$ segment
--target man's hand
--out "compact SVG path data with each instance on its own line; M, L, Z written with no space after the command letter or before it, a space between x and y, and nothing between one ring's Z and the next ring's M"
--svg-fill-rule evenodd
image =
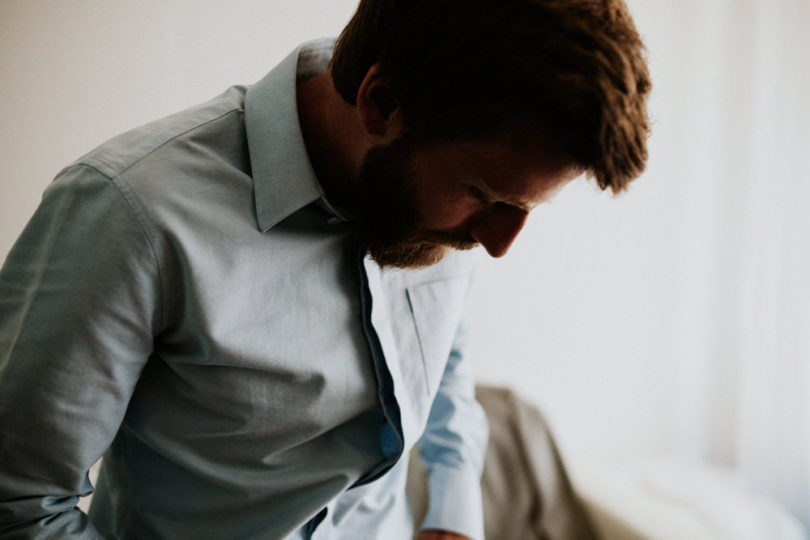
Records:
M419 534L418 540L469 540L469 538L464 536L458 535L454 533L438 530L424 530Z

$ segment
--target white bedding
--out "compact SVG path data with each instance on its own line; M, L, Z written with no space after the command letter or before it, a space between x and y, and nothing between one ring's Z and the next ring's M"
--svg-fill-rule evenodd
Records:
M690 464L661 459L634 463L592 465L569 462L569 471L573 477L575 488L582 499L601 535L607 540L630 540L643 539L666 540L802 540L809 538L798 521L777 504L754 492L734 472L699 464Z

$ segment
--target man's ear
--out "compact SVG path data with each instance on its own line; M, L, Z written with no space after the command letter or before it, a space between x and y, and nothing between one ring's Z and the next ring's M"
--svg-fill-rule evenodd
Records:
M368 71L359 88L356 103L357 113L362 127L366 134L385 143L392 141L400 136L404 127L404 123L400 103L383 72L380 64L374 64Z

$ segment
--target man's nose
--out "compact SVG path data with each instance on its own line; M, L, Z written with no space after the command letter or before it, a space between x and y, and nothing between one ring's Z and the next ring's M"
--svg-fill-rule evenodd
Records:
M483 246L492 257L503 257L525 224L528 214L527 210L504 204L497 204L485 210L475 217L471 225L470 234L477 242Z

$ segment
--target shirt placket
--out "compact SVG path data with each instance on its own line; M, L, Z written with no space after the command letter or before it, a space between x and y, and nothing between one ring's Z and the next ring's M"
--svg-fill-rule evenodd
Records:
M360 280L361 314L361 321L364 333L370 350L378 386L378 398L385 420L381 428L380 437L380 443L384 459L368 473L359 479L353 487L365 484L379 477L390 469L398 460L404 450L404 439L401 423L401 412L394 394L394 383L386 361L385 354L378 334L372 321L372 306L374 301L366 265L374 263L360 252L358 256L358 269Z

